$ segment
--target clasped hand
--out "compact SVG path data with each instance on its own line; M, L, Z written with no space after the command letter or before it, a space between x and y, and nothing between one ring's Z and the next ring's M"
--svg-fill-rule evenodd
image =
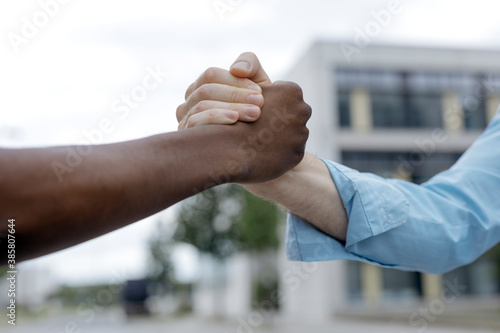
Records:
M304 102L301 88L296 83L280 81L272 83L254 53L242 53L233 64L229 71L219 68L209 68L193 83L188 88L185 95L185 102L178 106L176 114L180 130L205 125L225 125L238 126L238 133L244 135L243 139L228 136L228 140L240 140L236 150L246 157L241 159L246 173L238 182L243 183L260 183L276 178L295 166L302 160L308 135L306 124L311 114L311 107Z

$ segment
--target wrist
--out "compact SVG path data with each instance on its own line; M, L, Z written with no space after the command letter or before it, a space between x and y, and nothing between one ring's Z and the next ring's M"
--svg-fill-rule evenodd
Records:
M276 179L263 183L248 185L244 185L245 188L256 195L280 203L278 204L286 205L281 199L286 192L296 190L301 183L302 176L311 171L311 166L317 165L318 162L322 163L318 158L306 153L299 164Z
M236 125L212 125L208 126L203 126L187 129L177 133L189 133L190 142L194 143L192 147L184 146L189 155L193 154L204 157L199 159L203 164L206 178L206 189L218 185L228 183L243 182L248 176L250 172L249 168L248 157L239 147L243 139L241 132Z

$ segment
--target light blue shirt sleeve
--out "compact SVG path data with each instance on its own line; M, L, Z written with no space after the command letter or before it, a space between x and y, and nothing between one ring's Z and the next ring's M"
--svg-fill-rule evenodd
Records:
M395 179L385 179L369 173L362 173L331 161L324 161L338 189L349 219L346 243L342 244L294 215L288 215L286 239L287 255L290 261L317 261L347 259L371 263L380 266L439 274L471 262L500 241L500 114L496 114L485 131L450 169L440 173L421 185Z

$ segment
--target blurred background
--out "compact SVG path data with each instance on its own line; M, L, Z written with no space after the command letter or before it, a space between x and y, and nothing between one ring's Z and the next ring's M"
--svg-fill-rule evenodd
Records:
M500 105L500 4L495 1L408 0L290 1L201 0L193 1L107 1L30 0L0 3L0 147L10 148L125 141L177 129L175 109L183 101L185 89L208 67L228 68L241 52L255 52L271 78L292 80L302 85L306 102L313 106L308 151L357 169L420 183L451 166L481 133ZM16 329L27 332L79 331L134 332L141 329L185 331L290 332L305 330L355 332L366 330L390 332L500 331L500 247L494 248L472 264L440 276L390 270L355 262L287 263L283 246L286 214L282 209L253 196L236 186L225 186L205 192L144 220L78 246L18 265L18 302L21 306ZM151 88L143 85L144 78L153 76L155 83ZM6 278L0 279L0 290L8 290ZM0 305L7 305L6 293L0 292ZM108 131L101 130L103 120L112 123Z

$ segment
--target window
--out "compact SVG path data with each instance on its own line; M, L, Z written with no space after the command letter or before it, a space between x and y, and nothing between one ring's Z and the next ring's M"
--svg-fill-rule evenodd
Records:
M337 95L338 105L338 109L340 117L340 126L343 127L349 127L351 126L349 101L350 97L350 92L347 90L339 90L338 94Z
M464 121L466 129L473 130L478 130L486 128L486 110L485 95L480 96L479 98L475 96L471 93L463 93L460 97L463 110L464 114Z
M390 92L371 92L370 95L373 120L373 127L405 127L406 123L404 99L401 94Z
M408 127L437 128L442 128L443 124L441 95L434 93L413 93L408 95L408 106L407 111L408 123Z
M422 152L370 152L344 151L342 154L342 163L361 172L370 172L388 178L394 177L400 170L410 174L411 180L418 184L426 181L438 173L448 169L457 161L461 154L457 153L436 153L429 155Z
M478 75L467 73L428 72L422 71L402 72L391 70L381 70L338 68L334 71L337 88L339 119L340 127L350 127L350 94L353 89L360 88L367 90L370 96L374 128L443 128L442 97L444 93L455 93L459 98L459 102L464 114L464 121L466 129L483 129L486 125L486 105L485 101L487 94L500 92L500 75Z

